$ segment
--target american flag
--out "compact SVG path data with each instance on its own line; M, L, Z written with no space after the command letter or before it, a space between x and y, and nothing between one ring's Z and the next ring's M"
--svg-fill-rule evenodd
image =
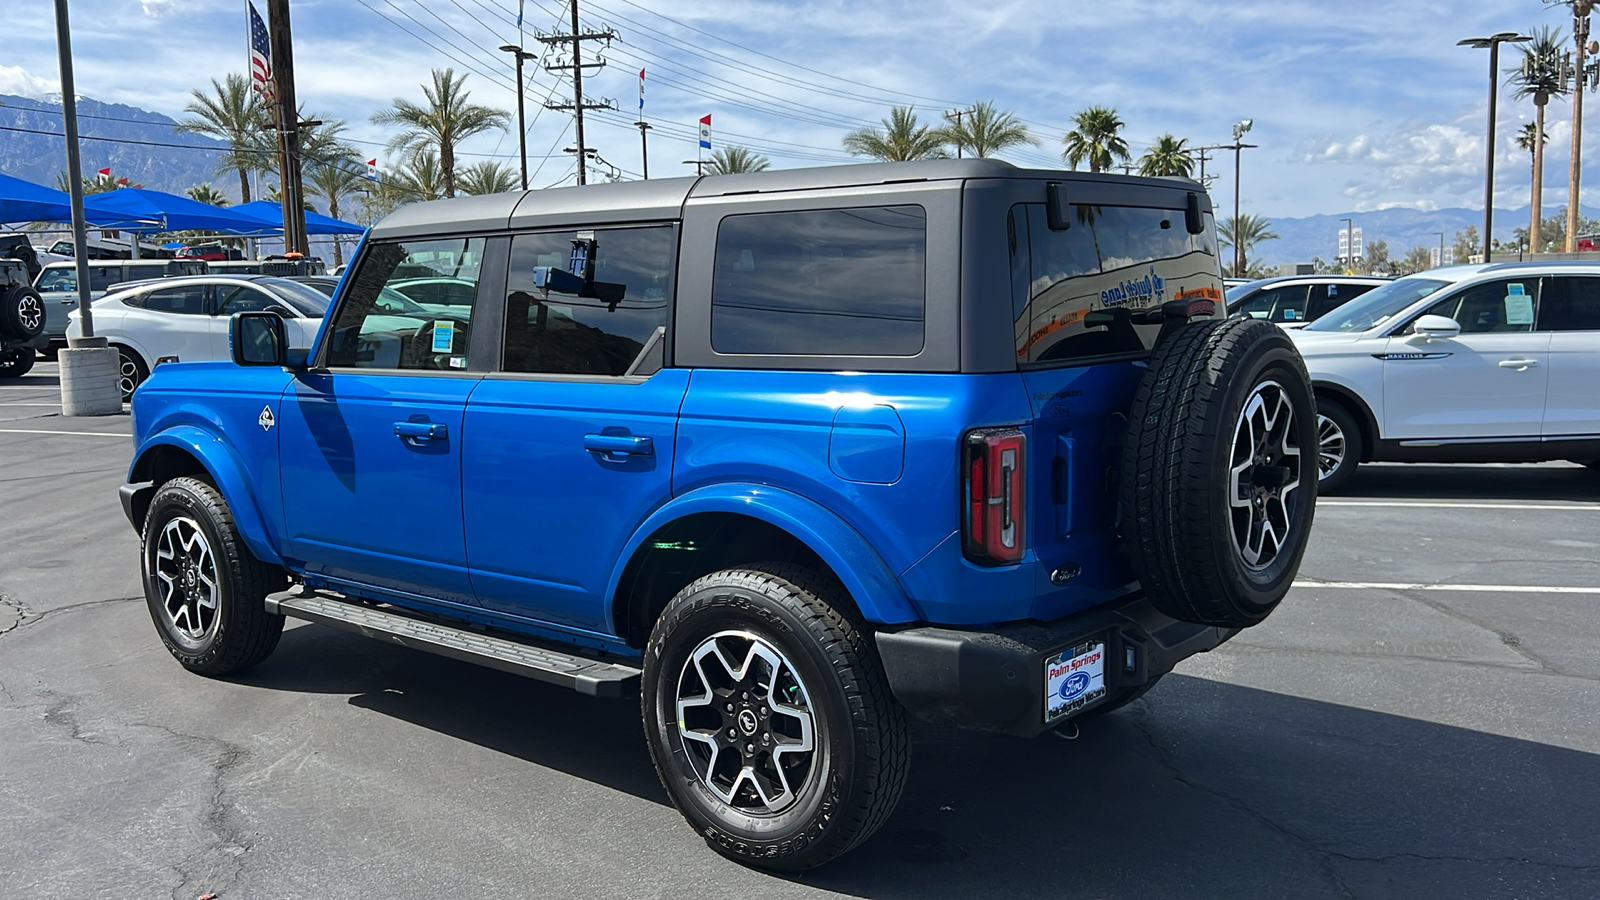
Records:
M273 76L270 59L270 43L266 25L252 3L247 3L249 9L250 43L250 63L251 75L257 90L261 92L265 98L270 100L273 94L272 80Z

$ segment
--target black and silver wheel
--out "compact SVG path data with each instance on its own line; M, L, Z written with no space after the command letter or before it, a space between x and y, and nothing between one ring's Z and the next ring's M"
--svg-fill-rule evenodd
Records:
M118 355L118 387L125 402L130 401L135 390L148 376L148 368L138 353L124 346L115 345Z
M897 803L908 771L909 749L905 714L890 693L871 637L853 620L848 599L833 581L799 565L773 563L709 574L680 591L657 621L646 649L642 703L648 739L659 776L680 812L714 849L740 862L789 872L817 866L853 848L877 830Z
M34 351L25 348L11 351L0 351L0 378L19 378L31 371L36 362Z
M1339 402L1319 399L1317 420L1318 436L1318 476L1320 493L1336 492L1353 474L1358 467L1363 450L1361 433L1352 415Z
M143 567L147 605L162 642L183 666L200 674L218 676L252 666L266 658L275 648L283 628L283 617L266 613L263 600L268 592L281 589L288 583L282 569L259 562L244 544L224 499L209 483L185 476L166 483L153 496L143 531Z
M1284 386L1271 380L1257 384L1241 411L1235 429L1230 470L1229 489L1234 547L1245 567L1253 571L1263 571L1279 558L1294 529L1291 512L1298 499L1295 493L1302 483L1302 459L1293 407Z
M44 303L39 293L28 285L18 284L0 290L0 332L22 341L29 341L41 334L45 330L46 317Z

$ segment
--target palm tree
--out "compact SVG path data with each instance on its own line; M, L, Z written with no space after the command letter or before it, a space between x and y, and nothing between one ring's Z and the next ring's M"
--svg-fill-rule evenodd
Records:
M843 149L854 155L871 157L886 162L947 158L948 154L943 147L945 139L941 130L920 124L912 107L893 107L889 118L882 120L883 129L869 127L856 130L846 135L842 142Z
M102 175L82 176L82 190L85 195L106 192L126 188L142 188L143 184L133 184L126 176ZM66 172L58 172L55 183L57 189L63 192L70 192L70 180Z
M1237 277L1246 277L1244 273L1249 271L1247 257L1255 246L1266 241L1277 240L1280 236L1271 230L1269 221L1264 217L1251 214L1243 214L1236 219L1229 216L1222 224L1218 236L1220 245L1227 248L1240 247L1239 262L1233 275Z
M1121 161L1130 160L1128 145L1120 135L1124 125L1114 108L1100 106L1092 106L1073 116L1074 130L1068 132L1063 139L1065 147L1062 157L1075 170L1080 163L1087 161L1091 172L1100 172Z
M475 135L495 129L506 130L510 124L510 114L504 110L468 103L469 92L461 89L467 75L456 76L451 68L431 70L432 85L422 85L426 104L418 105L402 98L395 98L393 108L372 115L374 124L400 127L403 131L388 143L391 150L414 152L425 149L435 151L445 197L454 197L456 193L455 169L457 148L461 142Z
M225 207L229 205L229 198L221 191L215 188L209 183L204 183L187 188L184 193L191 199L219 207Z
M730 146L716 150L707 166L708 174L719 175L751 173L763 171L769 168L770 163L767 157L753 152L746 148L737 146Z
M484 160L467 167L461 172L457 186L461 192L470 195L483 195L509 192L520 188L520 177L510 164L489 160Z
M1509 70L1517 99L1532 97L1536 107L1536 121L1526 126L1517 143L1532 154L1531 220L1529 230L1529 248L1537 253L1542 249L1540 226L1542 219L1542 176L1544 144L1548 138L1544 127L1547 104L1552 97L1564 96L1568 90L1563 70L1563 37L1560 31L1546 27L1535 31L1534 40L1522 48L1522 63Z
M353 155L339 160L329 160L307 165L305 172L304 184L307 195L316 197L326 202L328 215L336 219L341 218L340 201L363 188L367 185L365 169ZM343 265L342 243L336 234L334 241L335 265Z
M261 170L272 158L267 109L245 76L230 72L221 84L213 77L211 94L196 89L191 92L193 98L184 110L193 115L178 122L175 129L180 132L203 134L225 141L230 146L220 157L216 170L219 175L234 170L239 178L242 202L251 202L249 172Z
M1156 142L1138 159L1139 175L1151 177L1192 177L1194 161L1187 147L1187 139L1180 139L1168 133L1157 138Z
M437 154L430 148L424 148L416 151L398 165L391 167L373 191L368 204L369 211L383 216L401 206L414 202L441 199L444 195L443 171Z
M957 117L954 124L941 130L945 141L957 148L958 155L964 152L979 158L989 157L1011 147L1023 145L1036 146L1038 142L1016 116L1010 112L997 109L992 100L977 104Z

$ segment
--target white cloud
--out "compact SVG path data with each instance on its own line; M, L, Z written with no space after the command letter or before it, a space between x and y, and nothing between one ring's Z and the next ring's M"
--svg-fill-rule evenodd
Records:
M141 0L142 7L146 16L153 18L160 18L172 15L176 10L175 0Z
M0 93L17 95L34 99L43 99L50 93L60 88L46 79L32 75L22 68L0 65Z

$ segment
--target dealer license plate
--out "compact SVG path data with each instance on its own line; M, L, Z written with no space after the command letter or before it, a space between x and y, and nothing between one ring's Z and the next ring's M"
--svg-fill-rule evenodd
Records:
M1094 639L1072 647L1045 661L1045 703L1044 718L1047 723L1091 706L1106 696L1105 673L1106 642L1102 639Z

